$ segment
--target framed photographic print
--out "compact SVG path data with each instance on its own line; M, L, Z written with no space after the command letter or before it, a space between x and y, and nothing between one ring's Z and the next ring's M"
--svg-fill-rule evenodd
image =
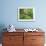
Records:
M29 7L19 7L18 10L18 21L35 21L35 8Z

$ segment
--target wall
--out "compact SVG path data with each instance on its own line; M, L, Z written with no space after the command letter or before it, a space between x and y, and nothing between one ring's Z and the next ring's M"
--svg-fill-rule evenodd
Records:
M45 3L46 5L46 0L0 0L1 4L1 9L0 22L0 26L2 24L6 26L10 24L12 24L17 28L28 28L31 27L29 28L34 27L39 27L40 26L46 28L46 20L45 22L46 18L46 8ZM22 6L29 7L27 6L32 7L36 8L35 9L36 21L32 22L18 22L17 17L17 8L20 7L24 7Z
M18 0L20 1L16 0L0 0L1 4L1 9L0 22L0 26L2 24L6 26L10 24L12 24L17 28L27 28L31 27L29 28L34 27L39 27L39 25L42 27L46 28L46 20L45 22L46 18L46 8L45 3L46 5L46 0ZM29 7L27 6L32 7L36 8L35 9L36 21L32 22L18 22L17 17L17 8L20 7L24 7L22 6Z

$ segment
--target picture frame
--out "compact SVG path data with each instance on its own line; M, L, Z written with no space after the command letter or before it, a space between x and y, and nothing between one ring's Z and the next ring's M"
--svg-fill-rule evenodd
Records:
M31 7L19 7L18 10L18 15L17 18L18 16L18 21L35 21L35 8Z

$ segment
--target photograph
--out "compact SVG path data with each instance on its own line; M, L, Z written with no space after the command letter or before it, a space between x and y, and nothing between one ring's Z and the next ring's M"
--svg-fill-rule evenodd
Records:
M46 46L46 0L0 0L0 46Z
M31 7L19 7L18 10L18 21L34 21L35 19L35 9Z

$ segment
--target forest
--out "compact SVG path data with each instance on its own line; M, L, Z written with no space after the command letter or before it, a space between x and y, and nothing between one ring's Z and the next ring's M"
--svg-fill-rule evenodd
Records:
M20 18L21 19L33 19L33 9L21 9L19 10Z

